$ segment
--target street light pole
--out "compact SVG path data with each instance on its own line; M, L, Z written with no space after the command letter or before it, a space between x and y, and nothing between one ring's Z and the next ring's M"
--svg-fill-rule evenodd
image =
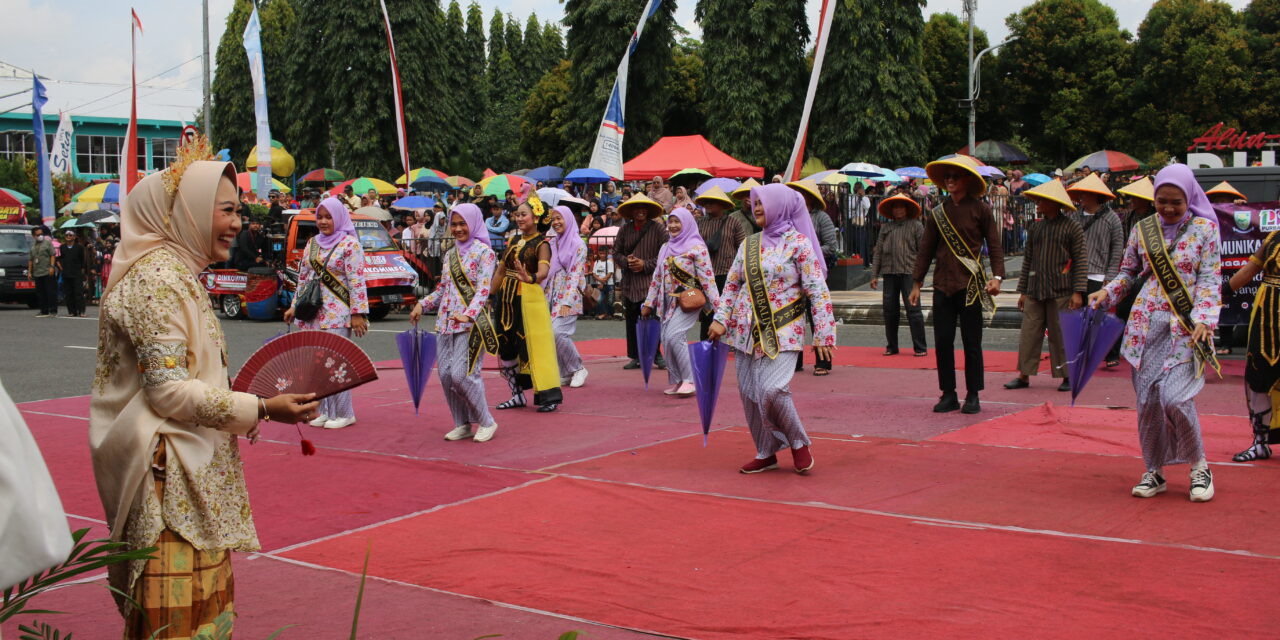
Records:
M202 59L203 65L203 116L204 134L212 140L211 111L210 65L209 36L209 17L208 0L202 0L203 12L203 55Z
M975 56L970 53L971 58L969 70L969 93L967 102L969 109L968 150L970 155L975 154L976 136L976 102L980 88L980 77L978 73L981 58L988 53L1018 39L1019 38L1015 36L982 50ZM973 0L965 0L968 2Z
M968 151L970 155L974 154L976 125L975 95L974 76L973 70L976 62L974 55L974 16L977 6L977 0L964 0L964 10L966 14L968 25L968 58L969 62L968 77L968 88L967 99L969 110L968 135Z

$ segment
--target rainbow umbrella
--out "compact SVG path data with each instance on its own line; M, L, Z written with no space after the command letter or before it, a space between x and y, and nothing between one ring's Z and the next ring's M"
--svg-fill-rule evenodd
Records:
M379 179L366 177L361 177L340 183L329 190L330 194L342 193L347 186L351 186L356 195L365 195L369 189L375 189L379 195L395 195L397 192L397 188L391 184Z
M471 187L476 184L474 180L461 176L450 176L445 180L449 185L455 188L460 188Z
M483 195L492 195L504 198L506 190L510 190L519 195L524 185L530 183L527 179L523 177L510 174L499 174L484 179L479 183L483 190Z
M1087 166L1094 171L1107 172L1133 171L1142 168L1142 163L1130 156L1121 152L1110 150L1102 150L1081 157L1064 169L1065 172L1071 172L1083 166Z
M81 191L73 196L71 202L95 202L97 203L108 202L112 203L119 202L119 186L117 182L106 182L93 185Z
M427 168L418 168L410 170L407 176L403 174L394 181L396 185L406 184L406 177L408 178L407 182L411 183L417 180L422 176L433 175L443 180L449 178L448 174L438 170Z
M256 173L243 172L237 174L236 178L237 186L243 191L247 192L251 191L256 192L257 190L256 186L258 178ZM291 191L289 187L277 179L271 178L272 183L270 188L275 189L283 193Z
M15 200L23 204L29 204L33 201L29 196L13 190L5 188L0 188L0 191L6 194Z
M303 175L299 180L301 182L339 182L346 179L344 174L337 169L321 168L309 172Z

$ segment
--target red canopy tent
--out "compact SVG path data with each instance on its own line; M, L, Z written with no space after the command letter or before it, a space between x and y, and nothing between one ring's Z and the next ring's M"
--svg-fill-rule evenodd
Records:
M720 150L700 135L685 136L670 136L662 138L648 149L624 164L624 179L629 180L649 179L656 175L665 178L685 168L698 168L709 172L715 177L739 178L743 177L764 178L764 168L743 163Z

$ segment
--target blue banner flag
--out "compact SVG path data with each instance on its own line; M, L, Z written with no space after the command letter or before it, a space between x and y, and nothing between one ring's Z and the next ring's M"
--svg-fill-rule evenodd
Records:
M41 215L43 223L51 228L55 220L54 202L48 162L48 152L43 121L42 108L48 100L45 86L40 81L33 71L33 97L32 101L33 115L33 132L35 141L34 150L36 156Z
M636 28L633 32L618 69L615 80L601 124L593 151L589 167L603 171L615 179L623 179L623 152L622 148L625 131L625 108L629 61L630 56L635 49L647 21L657 11L661 4L661 0L649 0Z

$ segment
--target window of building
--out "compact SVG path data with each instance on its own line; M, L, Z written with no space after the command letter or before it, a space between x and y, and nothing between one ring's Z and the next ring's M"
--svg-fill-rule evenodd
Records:
M120 147L124 138L116 136L76 135L76 159L78 172L84 174L117 174L119 169Z
M176 138L152 138L151 143L152 149L151 153L152 157L152 164L151 169L156 170L163 170L176 159L179 140ZM140 161L139 166L143 166Z
M11 159L18 157L24 157L28 159L33 159L35 155L35 139L33 133L21 131L0 132L0 158ZM46 134L46 145L52 146L53 134Z

